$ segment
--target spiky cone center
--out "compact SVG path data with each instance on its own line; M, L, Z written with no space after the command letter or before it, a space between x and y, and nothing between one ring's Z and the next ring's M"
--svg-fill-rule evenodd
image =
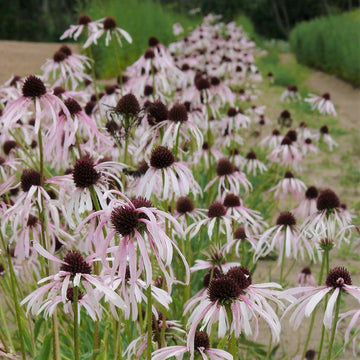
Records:
M167 148L162 146L158 146L152 151L150 160L150 164L153 168L160 169L166 168L171 166L175 161L175 158L172 152Z
M155 36L151 36L150 38L149 36L148 42L148 46L153 47L157 47L155 46L159 45L159 41Z
M106 122L105 127L109 134L114 134L120 130L120 128L118 124L113 120L110 120Z
M66 90L64 90L66 89L60 86L57 86L53 88L53 94L58 97L59 97L63 94L64 94Z
M116 87L115 85L106 85L105 87L105 91L106 95L111 95L115 93Z
M32 169L26 169L22 172L20 183L21 181L21 187L24 192L28 192L30 190L31 186L40 186L41 184L41 175L39 172Z
M309 145L312 144L312 139L308 138L305 139L305 144Z
M247 238L247 237L244 226L240 226L242 227L237 228L234 233L234 239L242 240L246 240Z
M112 30L116 28L117 26L116 20L114 18L110 17L106 17L103 22L103 26L105 30Z
M152 95L154 91L153 86L149 85L146 85L144 88L144 96L150 96Z
M334 240L330 238L322 238L320 242L320 248L324 251L330 251L334 248L335 244Z
M330 100L330 94L328 93L324 93L323 95L322 93L322 98L326 100Z
M286 179L289 179L294 178L294 174L293 176L292 172L288 171L286 171L284 175L285 180Z
M59 63L65 60L67 56L66 55L66 54L60 51L58 51L54 53L53 57L53 61Z
M227 194L224 200L224 206L228 208L231 207L239 207L241 205L240 201L240 197L234 194Z
M86 14L81 14L78 18L78 25L87 25L91 22L91 18Z
M142 175L144 175L146 173L149 168L149 166L145 160L144 160L140 161L140 162L137 167L137 171Z
M292 141L291 140L289 137L285 136L282 141L281 144L282 146L286 145L288 146L292 145Z
M27 223L27 227L34 227L38 220L39 219L35 216L31 214L30 213L28 219Z
M79 188L87 188L91 186L96 184L102 174L95 169L95 165L92 159L87 157L85 157L77 160L72 171L72 174L75 185Z
M220 83L220 79L217 77L211 77L211 85L214 86L218 86Z
M69 251L65 256L63 261L67 263L61 265L60 270L68 272L72 274L72 275L81 274L91 274L92 269L90 264L86 262L82 255L79 252L75 251Z
M289 137L292 142L296 142L297 140L297 134L296 130L289 130L286 135L288 137Z
M64 100L64 103L67 108L72 116L77 114L81 112L82 110L82 109L79 103L75 100L71 98Z
M170 110L168 114L169 118L169 120L176 122L186 122L188 119L188 114L186 108L183 104L175 104Z
M182 214L191 213L194 209L195 208L193 203L191 199L190 198L183 196L185 197L180 197L177 201L176 205L176 209L179 214Z
M217 201L215 201L209 205L208 212L208 217L211 218L219 218L225 216L226 212L226 209L224 205Z
M327 125L325 125L320 128L320 133L323 134L327 134L329 133L329 129Z
M144 54L144 58L147 59L152 59L156 56L155 55L154 51L150 48L146 50Z
M326 189L322 191L321 190L320 194L317 199L317 208L319 211L336 209L340 207L340 201L337 195L330 189Z
M331 270L330 271L328 276L326 280L326 285L329 287L337 288L341 288L345 285L352 285L352 282L351 277L349 273L346 268L342 267L336 267Z
M219 160L216 166L216 172L218 176L223 176L230 175L234 173L234 166L231 162L231 161L225 158L223 158Z
M134 95L130 93L123 96L122 97L118 102L115 108L115 111L125 116L130 116L134 117L137 116L140 110L140 106L138 101L135 95Z
M131 199L132 204L133 204L136 209L143 207L149 208L153 206L152 205L151 201L146 199L143 197L138 196Z
M310 267L306 266L308 267L304 267L301 271L301 273L307 276L312 274Z
M280 118L287 119L291 118L291 115L289 111L287 110L283 110L280 115Z
M66 294L66 299L72 303L74 302L74 288L70 287L72 288L68 288ZM80 300L82 299L84 295L80 290L78 287L78 300Z
M240 289L243 290L247 288L247 287L251 285L252 281L251 275L248 269L242 266L240 267L234 267L230 269L227 273L227 276L229 276L233 278L237 283Z
M210 348L210 345L209 338L206 332L202 331L199 331L195 333L194 344L194 348L197 349L206 350Z
M133 208L129 206L124 206L122 207L118 207L113 210L111 214L111 221L112 225L116 232L123 236L127 236L132 234L135 228L136 229L139 222L139 216L137 212Z
M291 212L282 212L278 217L276 223L279 226L283 225L284 226L295 226L296 224L296 220L294 216Z
M13 140L8 140L3 143L3 150L6 155L9 155L12 149L15 149L17 146L17 142Z
M256 154L254 153L256 152L251 151L247 153L246 158L248 160L256 160L257 158Z
M24 97L34 98L39 97L40 97L46 94L46 89L44 84L42 80L34 75L29 75L25 80L24 84L22 88L22 93Z
M65 45L62 45L59 49L59 51L63 52L67 57L71 56L72 54L72 52L69 46Z
M316 353L315 350L309 349L311 350L307 350L305 354L305 356L306 360L314 360L315 358Z
M280 131L278 129L274 129L272 132L273 137L274 136L278 136L281 135Z
M237 115L237 111L234 107L230 107L227 112L227 116L230 117L235 117Z
M96 103L95 101L89 101L85 106L84 111L85 109L85 113L89 116L92 114L94 107L95 109Z
M154 125L162 121L167 120L168 116L168 110L167 108L161 101L157 100L149 105L147 109L148 115L148 121L150 125Z
M225 275L220 276L212 279L209 285L208 290L208 296L210 301L214 302L218 301L222 305L230 304L234 300L239 296L241 292L241 288L239 286L237 282L233 277Z
M318 196L318 191L316 187L312 186L311 186L306 190L305 195L305 197L309 200L316 199Z
M200 91L205 90L210 88L211 86L210 82L206 79L202 77L201 77L196 80L195 85L197 89L198 90Z

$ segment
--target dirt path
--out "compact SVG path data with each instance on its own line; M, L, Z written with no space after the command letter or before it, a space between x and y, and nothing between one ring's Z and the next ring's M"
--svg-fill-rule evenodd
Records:
M18 75L22 76L26 75L39 73L41 65L44 64L45 60L52 57L54 53L63 43L38 43L14 41L0 41L0 85L6 81L13 75ZM71 44L66 44L71 48L73 52L79 52L77 45Z

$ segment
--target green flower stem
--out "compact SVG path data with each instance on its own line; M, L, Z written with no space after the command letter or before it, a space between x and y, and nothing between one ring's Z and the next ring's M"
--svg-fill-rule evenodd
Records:
M330 360L331 358L333 345L335 337L337 321L338 321L340 306L342 289L341 291L341 287L339 290L339 294L336 301L335 313L332 326L332 330L331 335L328 352L327 360Z
M175 162L179 161L178 160L178 154L179 140L180 134L181 122L178 127L178 130L176 136L176 141L174 151Z
M341 347L331 359L331 360L335 360L339 355L343 353L344 350L353 340L360 332L360 327L358 330L354 332L347 342Z
M59 360L61 359L60 352L59 331L59 326L58 322L57 311L54 311L54 315L53 313L52 318L53 338L53 360Z
M21 317L21 311L15 286L15 275L11 261L11 257L9 253L7 256L8 260L11 282L10 281L12 291L15 308L17 325L18 325L19 334L21 351L21 355L23 360L26 360L25 346L24 339L24 334L23 323ZM3 244L4 244L4 240L1 232L0 232Z
M4 313L1 302L0 303L0 317L2 325L2 328L4 332L6 338L9 344L11 350L15 350L9 331ZM1 341L4 345L5 350L9 353L9 349L7 345L5 340L3 338L1 332L0 333L1 337Z
M74 339L74 360L79 360L80 358L80 351L79 326L78 321L79 323L78 312L78 287L74 287L73 290L73 302L74 322L74 335L73 333Z
M302 359L304 359L307 351L311 336L314 324L316 313L316 309L314 309L311 319L309 329L306 340L305 345L303 350ZM323 273L324 271L326 261L325 252L322 255L322 261L319 279L318 285L321 285Z
M320 360L321 358L322 351L324 342L325 332L325 327L323 323L322 328L322 330L320 344L318 354L318 358L316 359ZM324 268L326 267L327 270L326 275L327 276L329 272L329 250L327 249L326 248L323 254L323 262L325 263ZM326 309L328 301L328 294L326 294L325 297L325 309ZM321 274L321 283L322 281L322 275L324 274Z
M233 355L234 360L236 360L238 357L237 346L236 342L235 333L236 332L232 331L230 337L228 347L228 352L232 355ZM229 325L231 328L232 318L232 313L230 305L227 305L225 306L227 315L229 321Z
M146 314L147 318L147 349L146 358L147 360L151 360L152 354L152 299L151 288L151 284L149 284L147 290L147 310Z

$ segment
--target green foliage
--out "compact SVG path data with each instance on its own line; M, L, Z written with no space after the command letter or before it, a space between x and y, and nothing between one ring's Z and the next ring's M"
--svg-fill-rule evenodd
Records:
M162 6L157 2L149 0L113 1L91 0L83 10L83 12L88 14L93 20L108 16L115 18L118 26L129 32L133 40L132 44L128 44L125 40L121 48L117 43L110 42L109 47L105 46L104 38L100 39L97 46L92 47L93 55L95 60L96 72L97 76L103 78L109 78L115 76L140 57L148 47L147 41L150 36L154 36L158 38L160 42L166 45L177 39L172 33L172 27L175 22L179 22L186 31L197 24L198 20L194 18L190 19L180 13L176 13Z
M292 32L290 36L290 43L298 61L303 64L317 68L340 77L348 81L356 86L360 86L360 10L336 16L319 18L310 22L304 22L297 26Z

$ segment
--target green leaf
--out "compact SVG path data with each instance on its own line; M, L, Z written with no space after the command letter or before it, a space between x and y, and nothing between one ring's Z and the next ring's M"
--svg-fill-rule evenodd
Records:
M37 357L36 356L36 360L45 360L49 359L51 352L52 336L52 332L51 332L47 334L43 341L41 349Z

